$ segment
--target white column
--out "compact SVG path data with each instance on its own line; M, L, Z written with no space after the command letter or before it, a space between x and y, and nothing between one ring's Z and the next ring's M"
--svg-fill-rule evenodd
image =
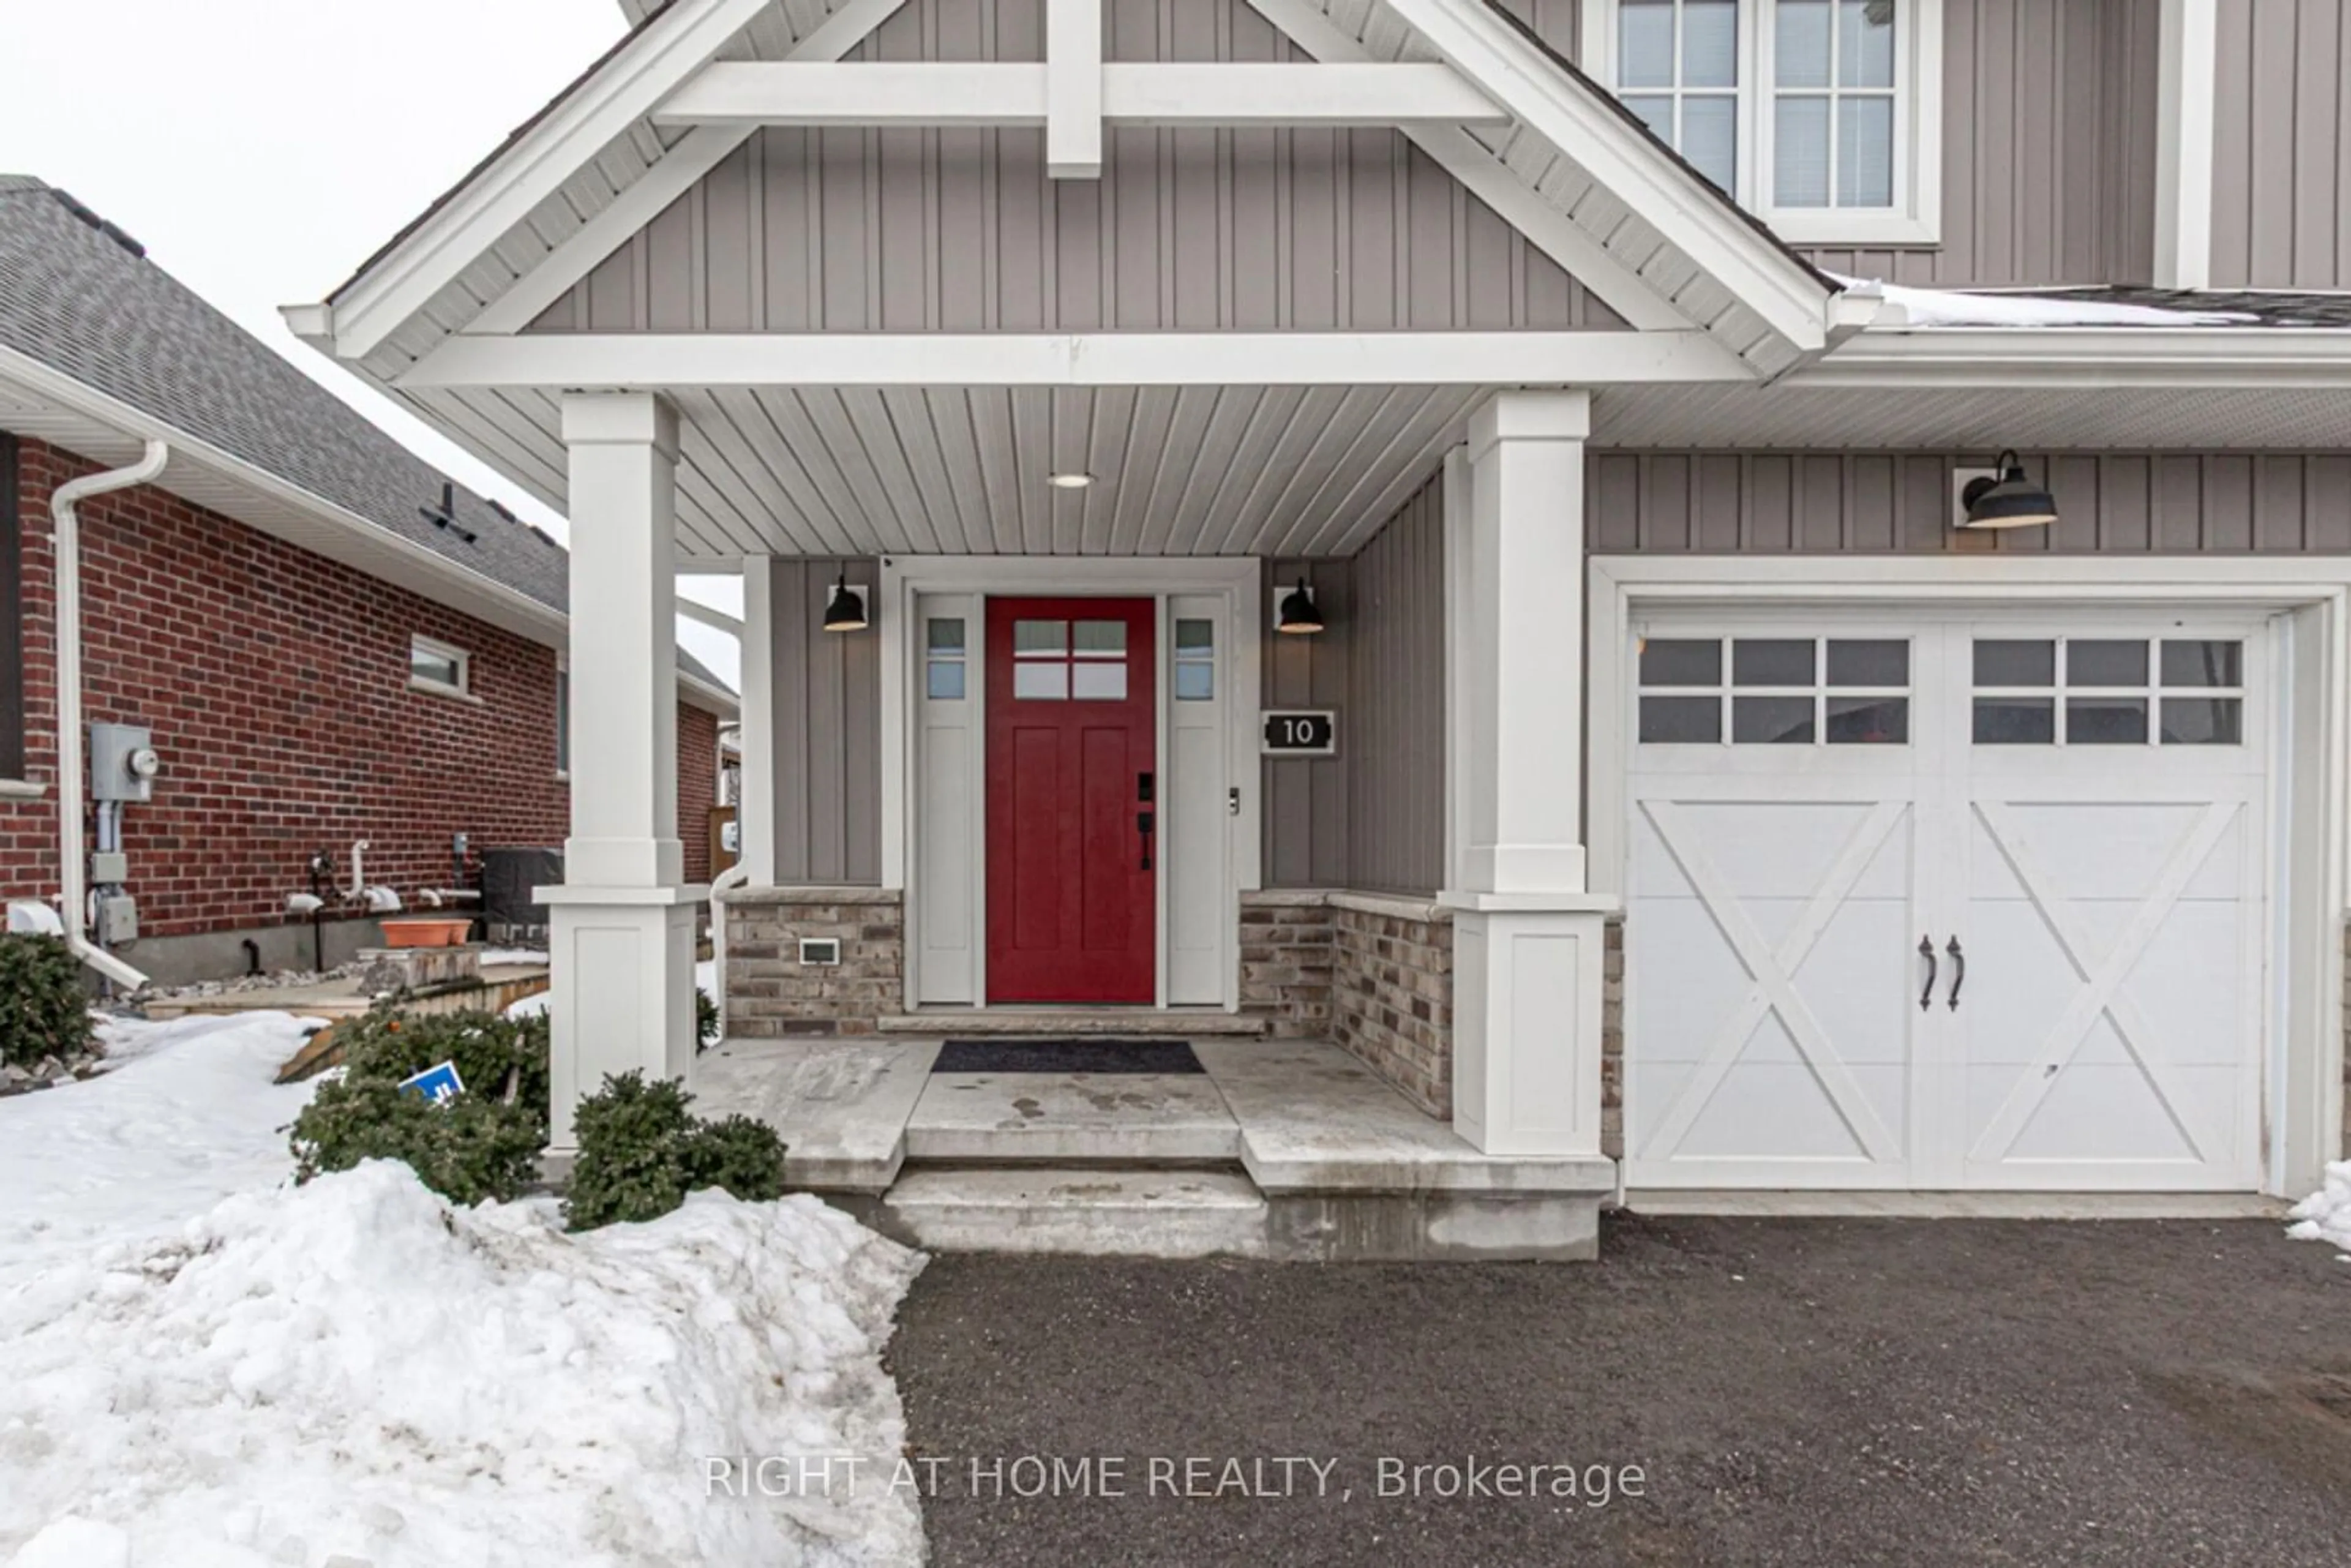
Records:
M1456 689L1464 710L1450 737L1458 851L1443 900L1455 909L1455 1125L1465 1138L1489 1155L1591 1158L1599 1183L1609 1170L1600 1155L1602 972L1605 901L1587 894L1582 822L1583 671L1584 439L1589 428L1589 394L1579 391L1498 392L1472 416L1467 458L1465 508L1448 507L1447 531L1467 526L1448 545L1449 648L1462 667Z
M649 1078L683 1077L693 1061L695 908L707 889L682 884L682 848L677 837L674 493L677 433L674 411L651 393L594 393L566 396L562 429L569 455L571 819L564 886L541 891L552 919L553 1149L572 1147L572 1107L609 1075L639 1069Z
M748 556L743 562L744 613L740 641L741 706L741 783L737 804L741 862L749 885L767 887L776 885L776 752L774 648L775 561L770 556Z

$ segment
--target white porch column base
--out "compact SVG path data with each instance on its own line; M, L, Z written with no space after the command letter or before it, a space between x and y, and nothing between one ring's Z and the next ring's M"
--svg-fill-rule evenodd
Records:
M551 1061L551 1152L575 1151L574 1112L579 1099L601 1088L605 1077L640 1070L649 1081L686 1077L693 1061L695 1036L694 967L696 906L708 898L706 887L590 888L569 885L540 890L539 896L549 908L551 975L550 1021L556 1044Z
M1454 906L1454 1126L1462 1137L1489 1155L1601 1157L1603 952L1608 904L1601 900L1583 900L1583 907L1511 907L1541 901L1447 894L1440 901Z

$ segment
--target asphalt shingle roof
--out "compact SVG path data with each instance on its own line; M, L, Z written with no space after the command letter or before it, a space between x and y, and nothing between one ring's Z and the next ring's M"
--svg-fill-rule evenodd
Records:
M0 342L392 533L559 611L567 611L567 559L561 545L461 486L455 486L455 518L470 540L427 519L451 481L144 256L131 237L37 178L0 173ZM722 690L724 683L680 649L681 670Z

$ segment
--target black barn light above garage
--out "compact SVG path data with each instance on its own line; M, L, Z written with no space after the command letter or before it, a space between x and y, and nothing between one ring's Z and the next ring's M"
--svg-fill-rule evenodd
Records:
M1325 630L1325 623L1315 604L1312 590L1302 578L1280 601L1275 630L1281 633L1309 635L1319 633Z
M2047 490L2028 481L2017 452L2004 449L1997 461L1998 477L1980 477L1969 483L1960 495L1965 515L1959 527L1969 529L1991 529L2048 526L2056 523L2057 512L2053 497Z
M844 632L866 629L869 622L863 589L851 589L843 573L838 581L824 613L823 629L829 632Z

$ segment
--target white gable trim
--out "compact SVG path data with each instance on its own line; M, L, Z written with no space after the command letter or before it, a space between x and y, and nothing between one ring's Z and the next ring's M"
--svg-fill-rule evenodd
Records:
M692 72L707 63L766 11L773 0L677 0L578 85L574 90L336 298L329 319L336 355L348 361L365 358L485 255L604 148L648 114ZM852 0L812 35L836 37L843 52L896 8L904 0Z
M1693 265L1719 282L1800 353L1815 354L1827 348L1827 289L1821 280L1757 230L1718 193L1632 126L1614 104L1571 81L1481 0L1382 0L1384 5L1457 68L1531 130L1573 158L1606 191L1626 204ZM1643 266L1673 266L1663 255Z
M1635 271L1609 253L1600 243L1515 176L1466 131L1457 126L1406 124L1397 128L1437 164L1631 326L1643 331L1684 329L1690 323ZM1333 24L1312 0L1249 0L1249 5L1301 49L1325 64L1370 62L1374 57L1360 43Z

